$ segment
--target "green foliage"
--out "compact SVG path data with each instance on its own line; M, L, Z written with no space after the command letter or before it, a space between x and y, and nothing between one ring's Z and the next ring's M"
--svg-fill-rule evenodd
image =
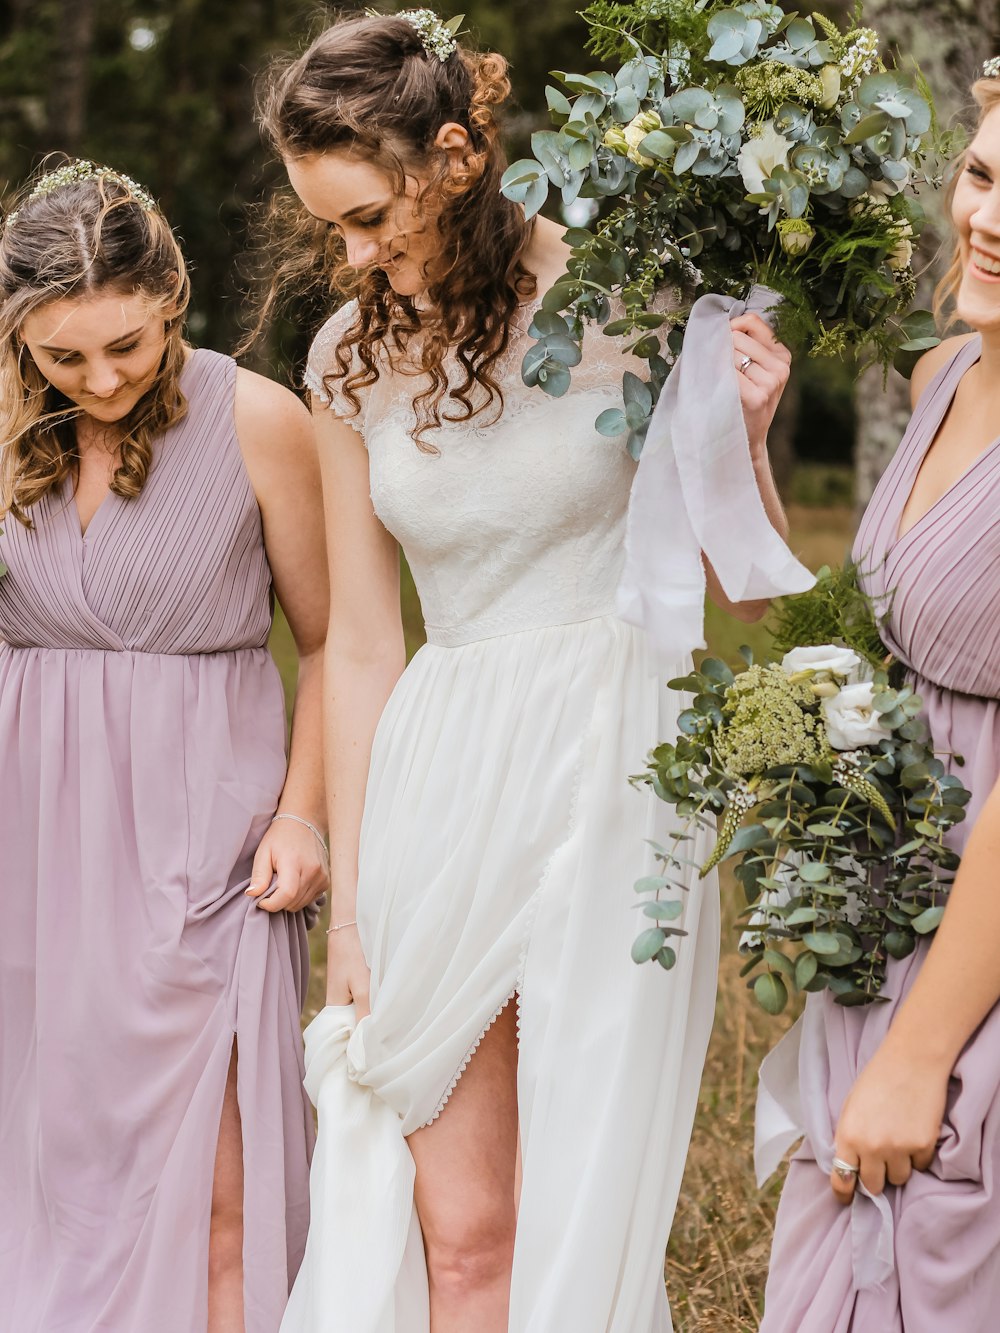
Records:
M804 593L779 599L774 603L769 627L774 652L782 655L803 644L838 643L852 649L874 667L888 663L890 655L880 636L878 618L870 600L859 588L857 565L849 561L838 567L824 566L817 572L815 587ZM888 613L888 606L882 613L883 620Z
M699 870L702 876L722 861L731 861L748 905L741 915L747 984L767 1013L781 1012L791 990L829 989L841 1005L867 1004L879 999L888 957L904 957L939 924L958 860L946 841L949 831L963 819L969 794L935 754L921 715L921 701L907 685L891 683L874 614L858 587L855 567L821 570L817 590L784 601L779 608L773 649L779 655L809 647L788 660L755 664L748 648L739 671L712 657L670 686L691 696L679 719L677 741L658 745L634 783L647 785L676 810L680 820L671 845L655 849L661 872L635 884L643 914L657 923L641 934L632 955L637 962L653 960L680 929L682 894L690 887L692 838L699 828L715 831L715 847Z
M729 7L721 0L638 0L630 5L598 0L583 11L595 55L621 63L615 73L555 71L545 94L554 128L532 135L531 155L511 164L501 188L531 215L556 191L564 207L581 197L600 201L599 220L589 228L571 228L568 270L543 301L548 316L565 315L570 339L581 340L585 320L627 340L627 350L646 363L652 404L679 349L690 304L700 289L740 297L756 282L772 287L784 299L777 311L778 336L817 355L862 353L858 368L873 360L887 366L900 348L910 355L931 336L903 319L916 289L909 258L924 218L911 193L932 147L932 110L925 95L881 61L876 33L855 23L843 32L824 20L803 18L760 0ZM556 396L567 392L572 367L556 364L543 334L525 360L525 378ZM615 420L634 455L641 449L649 419L636 409ZM680 305L667 314L655 297L661 287L680 293Z

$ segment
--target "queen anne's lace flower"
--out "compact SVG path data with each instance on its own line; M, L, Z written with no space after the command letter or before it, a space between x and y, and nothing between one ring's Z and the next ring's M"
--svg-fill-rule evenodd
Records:
M754 665L741 672L726 693L726 724L719 730L716 745L718 754L728 772L735 776L751 776L777 765L809 763L822 757L827 752L824 730L814 711L816 700L807 682L791 680L779 667Z
M984 62L982 70L982 76L986 78L1000 78L1000 56L995 56Z

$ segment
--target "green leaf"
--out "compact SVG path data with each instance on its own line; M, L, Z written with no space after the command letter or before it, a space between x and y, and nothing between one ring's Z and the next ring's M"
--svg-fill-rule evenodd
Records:
M795 966L795 985L800 990L805 989L815 977L818 969L818 962L814 954L810 952L804 952L797 958Z
M830 875L830 867L825 864L814 862L805 862L795 868L795 874L802 880L808 883L819 883L829 879Z
M603 411L597 418L595 424L598 433L605 436L613 437L623 434L628 427L624 413L619 409L614 408Z
M794 977L795 968L792 960L777 950L773 949L766 949L763 956L763 960L767 965L791 978Z
M634 890L637 893L656 892L661 892L667 887L668 881L665 876L646 876L637 880L634 885Z
M788 997L787 989L783 980L779 975L770 972L759 975L754 982L753 989L757 1001L766 1012L772 1015L779 1015L785 1007Z
M852 145L861 143L865 140L873 137L887 127L891 119L884 111L877 111L862 117L853 130L845 136L843 141L845 145Z
M819 913L817 909L809 907L803 906L795 909L784 919L784 924L789 927L812 923L818 919Z
M666 942L666 936L663 930L657 927L648 929L640 934L632 945L631 956L635 963L640 964L652 960Z
M803 936L803 944L814 953L824 956L832 955L840 952L841 943L838 937L834 934L825 931L807 934Z
M665 946L656 953L655 958L658 963L666 970L671 970L674 966L676 962L676 953L672 947Z
M568 117L572 112L572 105L562 92L548 85L545 90L546 101L548 108L553 114Z
M887 932L884 938L884 946L891 957L898 960L909 956L915 948L915 941L910 934L899 931Z
M944 914L944 905L929 907L913 920L912 924L914 931L921 935L926 935L937 929Z

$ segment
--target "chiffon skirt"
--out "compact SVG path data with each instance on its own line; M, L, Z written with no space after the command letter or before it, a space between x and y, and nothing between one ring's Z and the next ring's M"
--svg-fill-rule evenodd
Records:
M244 1244L246 1333L275 1331L305 1244L312 1117L301 1087L299 1015L308 966L303 917L262 912L244 896L254 853L274 809L285 774L283 697L274 664L264 649L190 656L85 650L2 648L0 652L0 826L5 904L0 939L0 1328L18 1333L196 1333L207 1326L208 1249L214 1163L227 1073L235 1049L245 1165Z
M361 843L358 920L372 975L372 1014L355 1025L352 1008L326 1008L307 1031L307 1087L319 1106L320 1132L311 1185L313 1217L305 1260L281 1329L287 1333L428 1333L427 1284L406 1136L437 1118L486 1030L510 1001L517 1003L519 1054L517 1078L523 1177L516 1239L509 1328L517 1333L664 1333L671 1325L662 1277L665 1248L685 1160L714 1006L718 944L717 885L712 877L689 886L675 970L632 963L629 946L647 919L635 910L634 880L655 870L648 839L665 839L671 811L648 791L628 786L655 740L674 735L681 697L663 684L682 667L658 670L643 634L609 616L449 647L426 645L409 665L386 708L375 739Z

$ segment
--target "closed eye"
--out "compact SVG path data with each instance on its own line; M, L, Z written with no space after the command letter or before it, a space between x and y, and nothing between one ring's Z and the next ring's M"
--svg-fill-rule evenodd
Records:
M991 179L989 175L985 170L978 166L970 163L965 167L966 173L977 179L986 183L991 183Z
M112 352L113 355L126 355L136 350L140 346L139 339L125 346L114 348Z

